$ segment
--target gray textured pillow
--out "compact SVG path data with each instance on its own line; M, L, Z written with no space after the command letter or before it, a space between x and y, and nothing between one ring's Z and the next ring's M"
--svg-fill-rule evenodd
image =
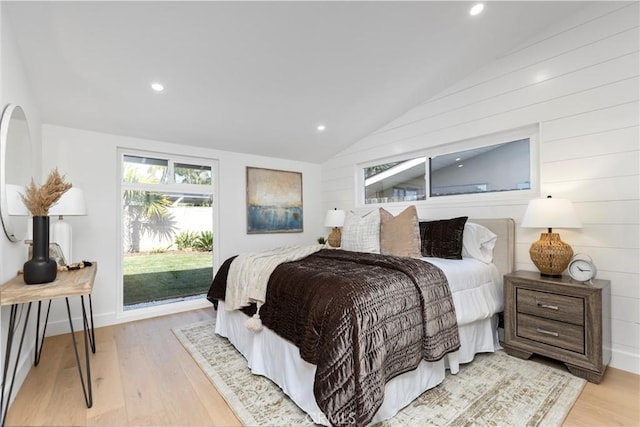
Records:
M412 205L394 217L391 213L380 207L380 253L384 255L389 255L413 257L421 257L421 245L419 223L416 207Z
M380 219L379 210L377 209L368 213L362 217L350 211L346 215L342 231L342 240L341 249L346 250L359 252L380 253Z

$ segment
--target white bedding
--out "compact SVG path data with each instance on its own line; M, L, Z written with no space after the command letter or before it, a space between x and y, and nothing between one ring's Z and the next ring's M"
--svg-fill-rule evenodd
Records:
M434 387L444 380L446 367L457 374L460 363L470 362L476 353L492 352L499 348L495 313L502 311L502 279L496 267L470 258L459 260L450 260L435 258L423 258L441 268L447 277L452 293L460 332L461 348L438 362L421 362L417 369L398 376L387 383L385 390L385 400L373 419L374 423L393 417L398 411L411 402L426 390ZM281 387L285 393L318 424L330 425L318 407L313 394L313 384L316 367L300 358L298 348L266 327L259 334L254 334L244 327L247 316L239 311L225 311L224 302L220 300L217 313L216 333L227 338L245 357L252 372L269 378Z
M472 258L465 258L458 260L426 257L420 258L437 266L444 271L448 281L456 311L457 321L460 326L479 320L488 318L499 312L503 311L503 293L502 278L495 264L487 264Z

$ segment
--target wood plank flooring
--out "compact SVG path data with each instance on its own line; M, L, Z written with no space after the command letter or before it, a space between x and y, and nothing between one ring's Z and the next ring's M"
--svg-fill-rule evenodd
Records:
M32 368L9 411L6 426L79 426L83 425L186 426L238 426L239 421L205 375L171 332L172 327L185 325L214 317L215 313L212 309L202 309L179 314L117 325L96 329L97 352L91 360L94 406L89 410L85 406L69 335L50 337L46 339L40 366ZM565 426L640 426L640 376L609 368L600 386L588 383L565 422Z

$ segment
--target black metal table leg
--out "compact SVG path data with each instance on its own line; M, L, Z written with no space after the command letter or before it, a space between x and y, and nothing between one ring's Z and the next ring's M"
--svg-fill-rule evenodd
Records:
M89 305L90 315L90 323L91 321L90 329L89 338L92 351L95 355L96 350L95 335L92 305L91 294L88 294ZM89 330L89 325L88 325L86 316L84 318L85 323L85 328ZM84 307L84 303L83 301L83 305Z
M11 305L9 324L5 354L2 382L3 386L0 392L0 412L2 412L2 417L0 426L4 426L12 393L19 362L29 318L32 303L29 301L27 308L25 319L14 366L10 386L5 400L4 388L6 387L8 370L10 363L10 359L13 343L14 335L16 324L17 308L17 304Z
M44 341L52 300L49 300L48 305L45 321L42 334L42 339L39 347L39 336L40 318L42 301L38 301L38 310L36 328L35 345L35 349L34 366L38 366L41 357L42 349L44 345Z
M87 408L91 408L93 403L90 365L89 352L89 343L90 339L89 337L87 313L84 302L84 296L81 296L81 302L83 318L83 330L85 353L85 370L87 379L85 384L84 376L80 361L72 320L68 297L65 298L68 316L75 356Z

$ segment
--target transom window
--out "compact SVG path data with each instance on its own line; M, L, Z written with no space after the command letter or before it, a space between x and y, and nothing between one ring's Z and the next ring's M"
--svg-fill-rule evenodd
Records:
M377 165L368 168L364 168L365 180L365 203L382 203L408 201L425 200L425 170L426 157L419 157L407 160Z
M485 193L514 193L533 190L534 171L532 167L534 157L537 126L497 135L485 137L472 141L464 141L434 148L417 155L393 161L362 166L363 199L365 204L378 204L398 202L409 202L456 196L466 196Z
M212 167L208 165L192 164L176 162L166 159L146 157L131 155L124 155L123 165L124 165L123 181L130 183L161 184L187 184L212 185Z
M437 197L466 194L493 192L526 190L531 189L530 162L530 139L525 139L442 155L429 158L430 186L430 197Z

